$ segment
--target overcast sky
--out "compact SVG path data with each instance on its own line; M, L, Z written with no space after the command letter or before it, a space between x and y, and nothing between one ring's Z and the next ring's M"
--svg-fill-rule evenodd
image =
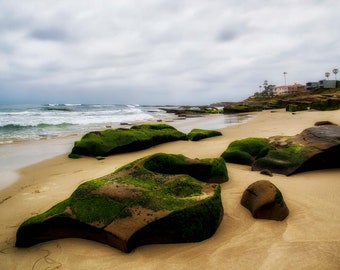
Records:
M0 0L0 103L118 103L198 105L222 101L239 101L253 94L265 80L274 85L284 85L283 72L287 72L287 84L316 81L324 78L324 73L340 67L340 0L265 0L120 0L79 0Z

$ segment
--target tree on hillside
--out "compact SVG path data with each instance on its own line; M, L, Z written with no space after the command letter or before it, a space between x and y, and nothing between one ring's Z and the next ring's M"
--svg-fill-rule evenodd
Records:
M274 96L274 89L275 85L273 85L269 84L267 80L265 80L262 85L259 86L260 92L256 92L254 93L254 97L269 97L269 98ZM264 90L262 92L262 86Z
M262 91L263 95L270 97L274 96L273 95L273 92L275 85L270 85L266 79L263 84L264 91L263 92Z
M333 72L335 75L335 80L337 80L336 74L338 73L338 69L336 67L335 69L334 67Z

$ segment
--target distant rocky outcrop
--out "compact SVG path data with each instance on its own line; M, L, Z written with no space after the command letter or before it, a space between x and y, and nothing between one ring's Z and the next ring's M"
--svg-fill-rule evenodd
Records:
M159 109L166 111L168 113L172 113L180 117L184 118L199 117L207 114L211 114L222 113L222 111L218 108L214 106L180 106L182 107L175 108L171 108L163 107Z
M195 129L191 130L187 137L188 137L188 140L195 141L197 141L203 139L217 136L221 136L222 134L221 132L213 130L198 129Z
M88 133L83 136L80 141L76 141L69 157L77 157L77 155L96 156L107 156L118 153L135 151L145 149L158 144L179 140L187 140L186 134L179 131L170 125L164 124L145 124L133 126L129 129L120 128L116 129L108 129L101 131L97 131Z
M33 217L24 222L17 230L16 247L28 247L41 242L62 238L75 237L89 239L107 244L128 253L136 247L147 244L158 243L198 242L211 237L217 229L223 217L223 208L221 200L221 190L218 184L229 180L224 160L220 158L199 160L195 159L190 159L182 155L156 154L135 161L122 167L113 173L91 181L86 182L79 186L69 198L59 203L44 213Z
M320 90L309 92L304 92L293 94L273 96L275 95L254 95L242 101L236 102L222 102L211 104L213 106L223 107L223 112L226 114L242 113L282 108L286 108L287 111L293 112L297 111L313 109L318 110L333 110L340 109L340 88L330 89Z
M259 180L248 187L244 192L241 200L241 204L250 211L253 217L259 219L267 219L281 221L285 219L289 215L289 210L283 198L282 194L278 188L273 184L269 181L265 180Z
M338 92L339 93L325 94L318 94L306 96L298 97L300 96L290 98L285 100L282 100L282 104L286 109L286 111L294 112L297 111L307 110L311 109L324 111L325 110L335 110L340 109L340 93Z
M268 139L262 138L249 138L232 142L225 151L221 155L226 162L238 163L252 166L252 170L261 171L266 169L272 172L287 175L300 172L314 170L332 168L340 168L340 126L332 125L322 125L309 128L297 135L289 137L277 136Z

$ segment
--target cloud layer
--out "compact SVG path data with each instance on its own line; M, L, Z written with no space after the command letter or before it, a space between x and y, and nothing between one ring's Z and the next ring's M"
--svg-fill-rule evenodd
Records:
M338 49L340 38L338 33L340 2L335 0L317 1L256 1L252 0L236 1L214 0L210 1L196 0L167 1L163 0L127 1L64 1L37 0L29 1L10 0L0 2L0 103L41 103L50 102L107 103L174 104L208 104L213 102L241 100L254 93L266 79L272 84L279 85L284 83L283 72L287 72L287 83L314 81L324 78L324 72L340 67L340 53Z

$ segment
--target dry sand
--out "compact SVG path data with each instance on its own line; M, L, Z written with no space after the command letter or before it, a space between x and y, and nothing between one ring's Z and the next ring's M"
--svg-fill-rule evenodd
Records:
M251 120L245 124L228 127L222 130L223 136L195 142L180 141L165 144L141 151L113 156L100 161L90 158L75 160L68 159L66 154L25 168L20 171L20 179L8 188L0 191L0 269L178 269L340 269L340 169L324 170L303 173L287 177L276 174L272 177L262 175L258 172L252 172L248 166L227 164L230 180L222 185L222 193L224 209L224 218L217 232L212 238L198 243L151 245L139 247L128 255L106 245L82 239L62 239L39 244L30 248L14 248L16 230L22 222L33 215L43 212L58 202L68 197L81 182L102 176L133 160L156 152L181 153L191 158L218 157L233 140L249 137L267 137L277 135L294 135L311 126L317 121L328 120L340 125L340 110L326 112L310 111L298 112L294 114L279 110L274 112L266 111L259 113ZM282 222L253 219L248 211L240 205L241 195L248 185L260 179L267 179L274 183L282 192L290 211L288 218Z

